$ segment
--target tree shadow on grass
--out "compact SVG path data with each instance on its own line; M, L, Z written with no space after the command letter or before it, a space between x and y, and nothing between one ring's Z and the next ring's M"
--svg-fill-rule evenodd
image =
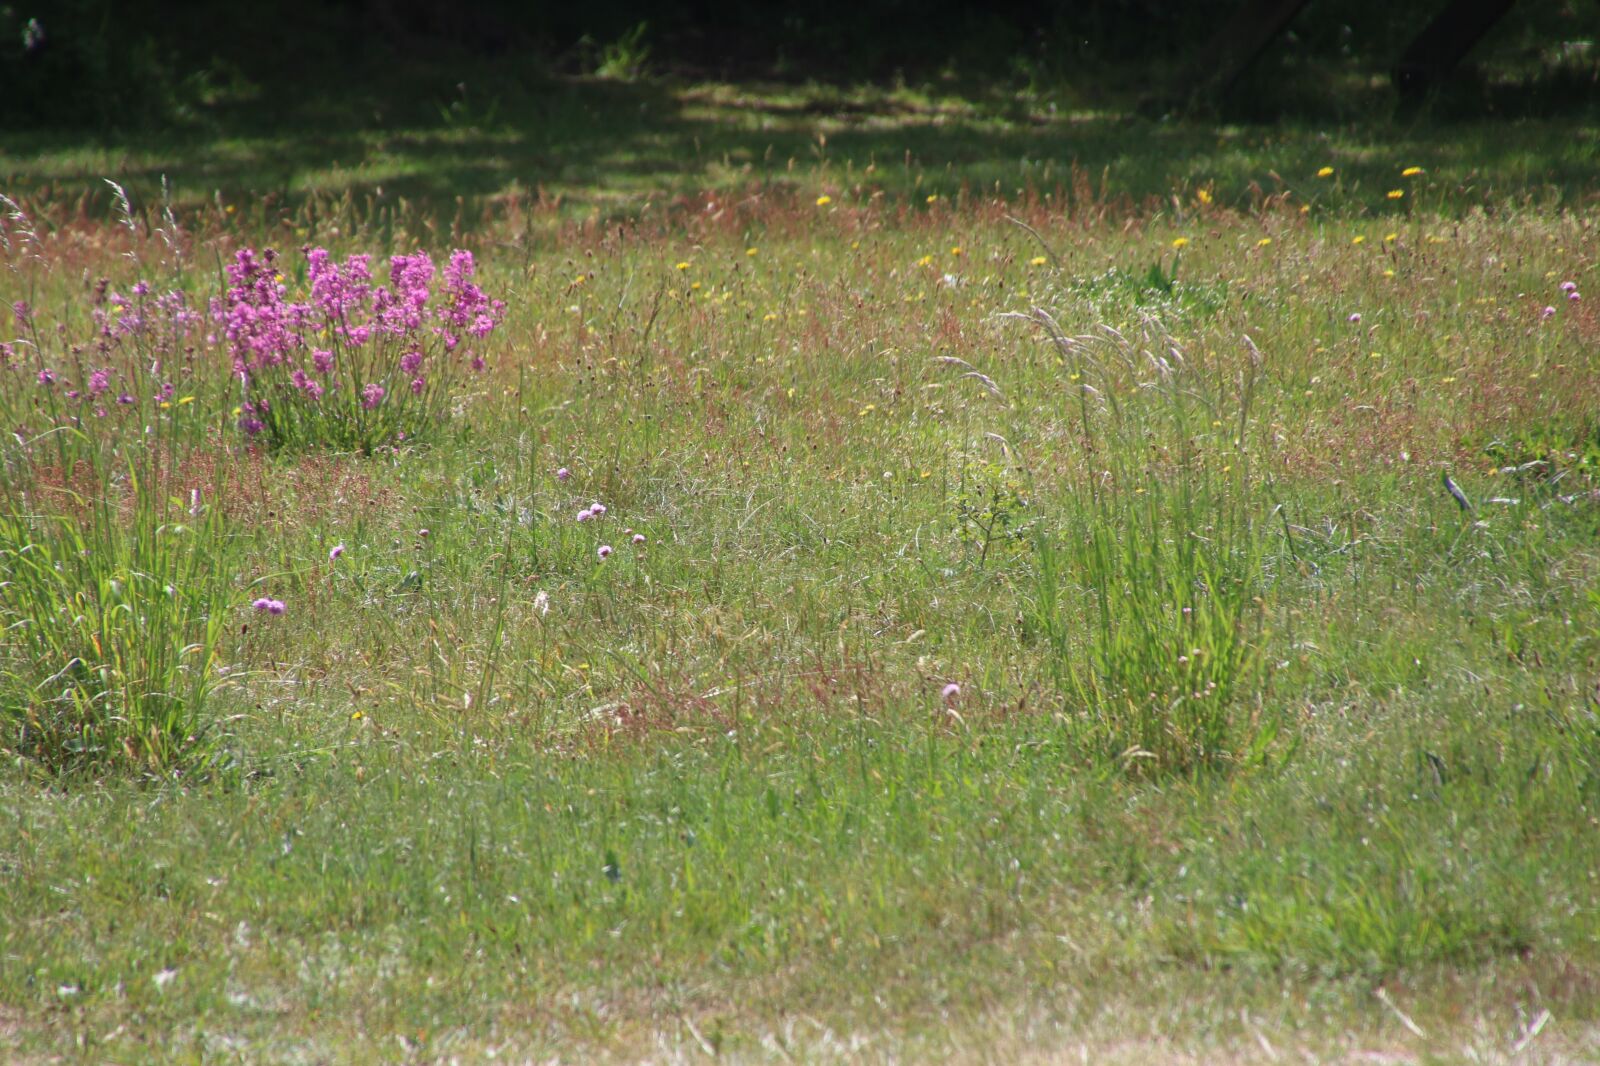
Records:
M1405 166L1426 167L1432 206L1451 211L1528 195L1547 203L1579 204L1595 197L1600 166L1600 125L1580 119L1503 122L1237 125L1149 120L1120 114L1067 114L1004 96L764 85L683 86L663 81L622 82L577 78L550 81L469 106L445 101L410 108L404 120L343 110L322 121L306 106L274 118L259 110L209 129L105 136L60 133L0 134L0 188L35 203L81 203L87 215L113 210L103 177L121 181L139 198L153 202L165 175L180 206L220 200L245 207L265 201L282 213L347 195L355 205L399 204L435 217L483 217L485 206L512 195L562 201L564 216L627 217L649 200L751 187L853 196L857 187L911 200L969 189L1009 197L1030 186L1042 193L1067 182L1076 167L1099 195L1150 211L1205 186L1220 205L1242 205L1275 191L1331 207L1389 213L1411 209L1386 198ZM1325 165L1337 168L1337 183L1314 177Z

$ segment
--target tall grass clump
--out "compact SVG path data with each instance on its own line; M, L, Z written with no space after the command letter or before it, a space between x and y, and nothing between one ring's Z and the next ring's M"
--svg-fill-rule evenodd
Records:
M235 599L216 480L206 491L193 490L187 508L163 490L158 461L133 461L120 477L102 480L93 498L64 489L65 509L58 513L25 509L30 502L45 503L38 491L10 493L0 517L0 733L0 751L29 758L51 770L134 770L159 774L203 765L213 759L219 737L210 705L218 681L217 654Z
M1272 731L1261 710L1266 547L1251 489L1248 446L1252 369L1222 387L1189 361L1153 319L1144 321L1141 337L1132 340L1110 329L1096 336L1068 338L1047 313L1033 313L1067 363L1083 460L1082 482L1059 529L1037 534L1034 590L1023 618L1029 635L1042 640L1050 657L1050 672L1093 747L1133 768L1173 773L1235 763L1267 741Z
M182 237L169 210L163 220L165 285L142 280L120 288L106 278L87 288L82 304L69 295L54 315L23 298L9 301L11 333L0 335L0 577L0 750L55 771L167 773L208 764L218 752L213 697L218 682L217 653L238 595L222 513L225 462L208 453L218 444L226 376L210 371L211 307L182 287ZM18 204L6 201L7 220L21 239L2 241L15 291L33 297L70 292ZM138 238L139 227L120 187L115 186L127 228Z

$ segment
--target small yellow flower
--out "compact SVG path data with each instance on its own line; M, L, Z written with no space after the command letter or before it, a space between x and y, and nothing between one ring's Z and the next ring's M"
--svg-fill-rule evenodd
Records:
M1176 250L1180 250L1187 246L1190 242L1188 238L1180 236L1174 239L1171 243L1171 247Z
M193 395L183 397L178 400L178 404L181 406L193 403L195 398Z
M1199 202L1204 205L1210 205L1213 201L1213 196L1210 190L1206 188L1201 188L1196 192L1196 197Z
M950 255L954 257L961 257L964 253L963 247L955 246L950 249Z
M696 281L691 284L691 290L698 290L702 287L700 282Z
M1400 189L1394 189L1387 192L1387 198L1391 200L1398 200L1404 197L1404 191Z
M1453 376L1447 376L1441 379L1441 384L1447 385L1455 383L1457 379Z
M1257 241L1257 247L1262 248L1269 246L1272 242L1272 238L1268 237L1264 237Z
M1358 235L1352 238L1352 245L1361 245L1366 239L1364 235Z
M763 320L765 322L775 321L779 318L777 314L770 312L764 315Z
M1029 265L1034 266L1042 266L1047 264L1048 260L1043 256L1036 256L1029 261Z
M876 409L876 404L869 403L862 408L859 413L860 416L865 416L875 411Z
M284 282L285 276L280 272L274 274L274 278L275 282L280 283Z
M926 197L926 203L931 204L935 203L939 198L937 194L931 194Z
M226 213L231 214L236 213L236 206L232 204L228 204L225 209Z
M159 403L159 408L164 410L172 408L172 403L169 401L163 401Z
M1386 278L1391 278L1395 276L1395 273L1393 269L1386 269L1382 272L1382 276Z
M681 261L676 264L676 269L680 271L687 271L691 265L688 261Z
M817 198L816 205L820 207L829 205L832 201L830 196L826 195L822 195Z
M1324 166L1317 171L1316 176L1319 178L1327 178L1333 176L1335 169L1331 166Z
M1391 243L1397 241L1398 235L1396 232L1392 232L1385 235L1384 240L1385 243Z
M933 260L933 255L925 255L917 261L917 266L927 266L932 264Z
M1423 168L1416 166L1411 166L1406 168L1402 172L1402 177L1414 177L1424 173Z
M747 249L745 254L749 257L755 257L758 253L758 248L752 247Z

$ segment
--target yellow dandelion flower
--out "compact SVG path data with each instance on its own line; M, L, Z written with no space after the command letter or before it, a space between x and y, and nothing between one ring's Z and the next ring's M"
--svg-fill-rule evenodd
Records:
M1382 276L1386 278L1391 278L1395 276L1395 271L1392 269L1386 269L1382 272Z
M1309 213L1312 207L1308 204L1302 204L1299 209L1299 213L1303 215Z
M932 264L933 260L933 255L925 255L917 261L917 266L927 266Z
M926 203L931 204L935 203L939 198L937 194L931 194L926 197Z
M699 290L702 286L700 282L696 281L691 284L691 290Z
M1263 248L1269 246L1272 242L1272 238L1268 237L1264 237L1257 241L1257 248Z
M178 401L179 406L187 405L193 403L196 398L192 395L181 397Z
M1414 177L1424 173L1423 167L1415 166L1406 167L1402 172L1402 177Z
M1457 379L1453 376L1447 376L1442 378L1440 383L1446 385L1455 383Z
M1029 262L1029 266L1041 266L1046 265L1048 261L1046 257L1042 256L1035 256Z
M1385 243L1392 243L1397 241L1398 235L1396 232L1392 232L1385 235L1384 240Z
M1387 198L1391 200L1397 200L1403 198L1404 194L1404 191L1400 189L1394 189L1387 192Z
M1213 201L1213 195L1209 189L1203 188L1197 191L1196 198L1202 205L1210 205Z
M820 207L829 205L832 201L831 197L827 195L822 195L817 198L816 205Z
M865 416L875 411L876 409L876 404L869 403L862 408L859 413L860 416Z
M1327 178L1333 176L1335 169L1331 166L1324 166L1317 171L1316 176L1319 178Z
M961 257L964 253L963 247L955 246L950 249L950 255L954 257Z
M749 257L755 257L758 253L758 249L754 247L751 247L747 249L745 254Z
M279 283L283 283L286 277L280 272L274 274L274 278L275 282Z
M1364 235L1357 235L1352 238L1352 245L1361 245L1366 239Z
M236 212L236 205L228 204L225 209L227 214L232 214Z
M680 271L686 271L690 268L691 264L685 260L677 263L675 268Z
M1187 246L1190 242L1188 238L1180 236L1174 239L1171 243L1171 247L1176 250L1180 250Z

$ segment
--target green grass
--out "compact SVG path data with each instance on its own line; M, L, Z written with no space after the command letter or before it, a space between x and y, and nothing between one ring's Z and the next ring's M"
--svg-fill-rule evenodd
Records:
M1580 165L1594 145L1583 130L1418 128L1397 139L1123 124L1022 128L1002 116L817 119L776 95L643 85L604 90L670 96L678 117L627 168L569 153L572 212L469 209L485 287L510 304L498 359L431 443L368 455L246 449L231 425L238 385L214 355L181 376L174 401L56 433L33 367L0 371L6 529L36 540L87 505L144 575L174 564L138 515L187 514L190 487L227 485L190 534L209 540L216 647L201 747L161 760L54 765L8 741L0 794L0 1044L9 1059L479 1060L692 1058L909 1059L1271 1060L1275 1057L1584 1061L1600 1040L1596 833L1600 787L1600 501L1593 464L1597 319L1559 285L1600 292ZM169 172L188 243L73 216L111 148L5 149L40 233L37 262L14 227L0 294L81 331L97 276L215 292L218 262L240 243L325 241L338 251L449 251L453 204L434 195L485 156L466 134L461 153L422 161L414 207L386 212L328 198L392 179L371 156L333 176L318 146L221 178L215 144L149 143L148 173ZM21 599L5 585L0 603L56 636L77 633L49 597ZM52 652L7 630L0 648L10 678L49 668ZM158 478L121 477L153 434L173 456ZM490 159L462 195L491 197L521 164ZM284 191L275 208L199 190L228 185ZM1066 182L1064 199L1010 161L1013 148ZM548 118L592 145L592 117L563 107ZM1253 199L1275 169L1300 190L1290 200ZM807 123L842 122L802 165ZM286 601L281 618L242 606L264 594ZM1464 513L1440 484L1445 472L1475 504ZM1094 173L1080 198L1068 162Z

